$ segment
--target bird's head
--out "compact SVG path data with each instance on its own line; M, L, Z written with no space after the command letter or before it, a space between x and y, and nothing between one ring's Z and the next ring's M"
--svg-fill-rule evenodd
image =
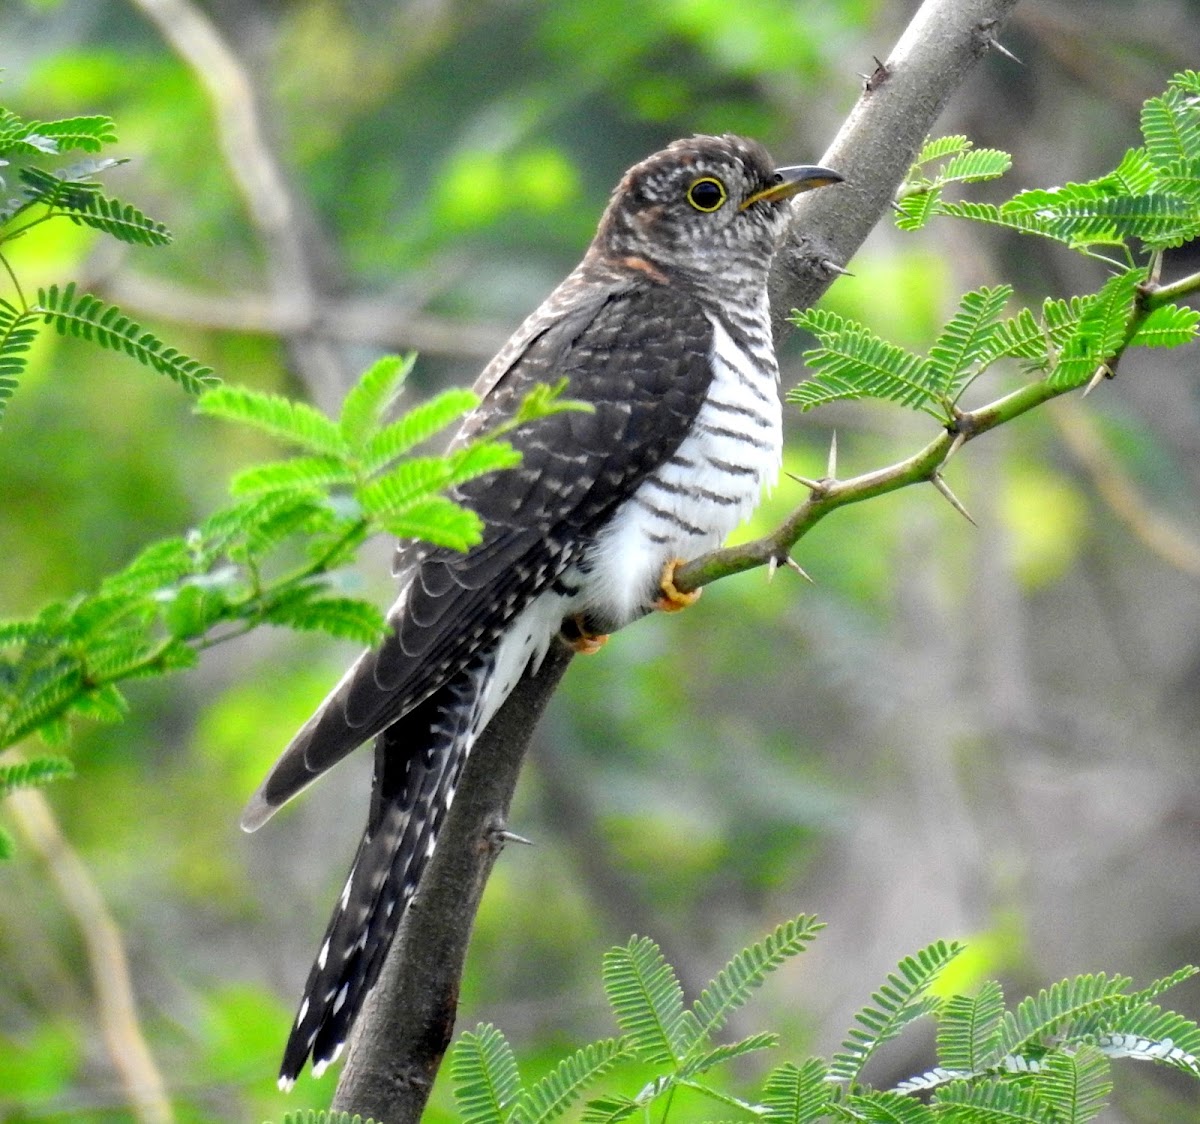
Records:
M592 250L610 263L657 271L664 279L672 275L712 275L734 267L766 269L788 219L787 201L799 193L844 179L832 169L815 166L776 167L765 148L756 141L728 134L719 137L700 135L677 141L631 168L616 187L600 224Z

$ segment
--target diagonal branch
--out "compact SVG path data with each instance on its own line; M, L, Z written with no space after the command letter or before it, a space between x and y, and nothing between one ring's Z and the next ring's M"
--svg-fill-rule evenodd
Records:
M10 794L6 805L29 845L46 865L63 902L77 924L87 954L99 1028L135 1119L141 1124L171 1124L174 1116L164 1082L141 1031L128 963L120 931L87 868L63 836L48 802L41 792L26 790Z
M391 951L382 976L359 1019L334 1100L337 1109L385 1118L392 1124L416 1124L452 1033L462 957L482 887L496 854L487 831L503 825L534 717L545 707L571 657L564 651L555 651L538 674L524 677L490 725L466 766L456 802L444 825L421 891ZM806 307L816 300L880 218L942 108L989 46L1018 0L925 0L882 70L871 80L825 158L851 181L823 204L818 193L797 202L789 237L776 259L771 296L778 325L793 307ZM926 476L942 462L952 440L946 436L946 447L931 451ZM449 941L450 955L438 955Z

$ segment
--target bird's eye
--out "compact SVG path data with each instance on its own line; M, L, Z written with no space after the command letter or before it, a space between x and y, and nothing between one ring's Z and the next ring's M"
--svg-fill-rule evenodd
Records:
M712 177L703 177L694 181L689 187L687 193L687 199L691 206L702 212L709 213L717 210L726 202L727 192L721 181Z

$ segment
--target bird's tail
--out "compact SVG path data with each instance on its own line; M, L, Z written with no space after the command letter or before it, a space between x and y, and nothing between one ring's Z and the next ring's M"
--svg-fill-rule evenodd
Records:
M375 773L369 822L310 974L282 1060L279 1087L289 1090L311 1053L314 1075L319 1076L340 1053L365 998L377 978L388 949L434 849L439 828L452 801L465 761L480 731L494 660L478 661L376 738Z

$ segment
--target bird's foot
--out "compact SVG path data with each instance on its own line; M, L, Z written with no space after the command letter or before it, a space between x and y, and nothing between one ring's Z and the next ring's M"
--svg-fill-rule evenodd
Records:
M591 631L583 614L578 614L564 620L559 633L566 644L579 654L588 655L597 653L608 640L608 635Z
M658 610L669 612L679 611L695 603L700 597L702 590L682 592L675 586L674 577L678 568L685 563L683 559L676 558L671 560L664 566L660 582L660 595L654 604Z

